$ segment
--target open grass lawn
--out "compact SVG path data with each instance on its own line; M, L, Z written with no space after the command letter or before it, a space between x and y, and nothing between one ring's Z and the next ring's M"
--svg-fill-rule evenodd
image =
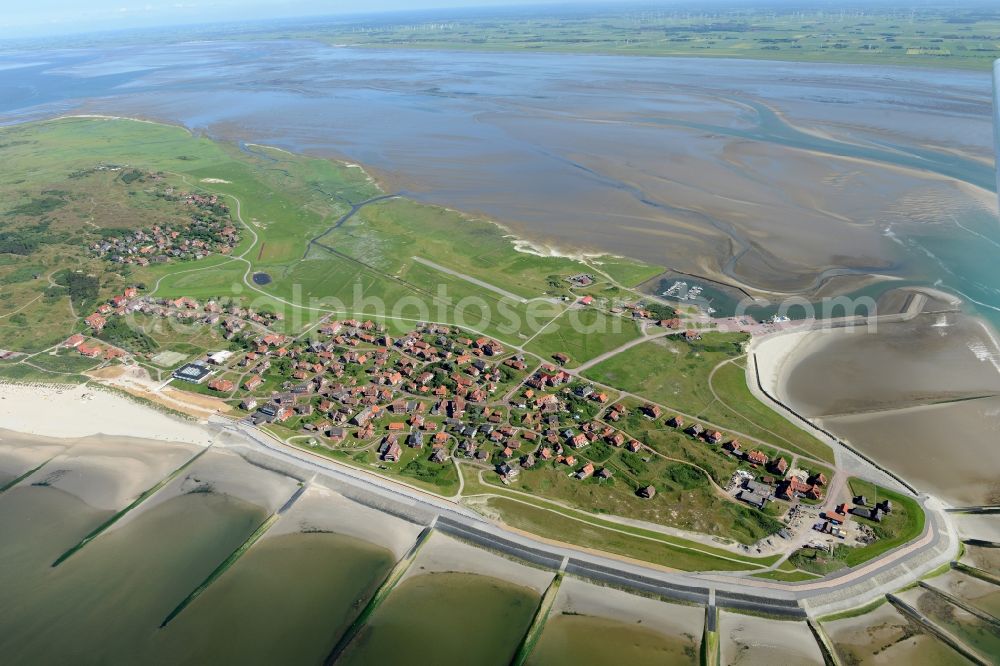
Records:
M653 401L769 442L782 448L823 461L833 463L833 453L829 447L789 422L756 399L747 388L743 369L734 363L719 364L742 355L742 345L748 337L742 334L705 333L701 341L688 342L674 337L642 343L595 366L583 374L589 378L648 398ZM718 395L718 400L712 392L713 388Z
M626 287L635 287L655 277L663 272L662 267L649 265L618 257L606 256L590 261L596 268L607 275L617 283ZM585 287L582 291L589 291ZM612 293L605 294L610 297Z
M457 492L459 486L458 473L454 463L450 460L442 464L433 463L428 460L432 452L429 448L415 449L406 446L402 447L403 453L399 463L386 463L379 460L377 454L372 450L360 451L349 449L333 449L323 445L309 446L297 441L296 445L312 452L367 471L390 477L436 494L450 496ZM290 433L296 435L303 434L282 428L279 432L282 438L288 437Z
M706 333L700 341L687 342L676 336L649 341L625 351L595 366L584 373L588 378L635 393L690 414L697 414L708 406L714 399L709 388L708 377L714 367L723 361L742 355L742 346L749 336L738 334Z
M574 309L565 312L546 327L526 346L527 350L535 353L551 362L553 354L563 352L571 358L566 367L573 368L602 354L612 350L637 338L641 335L639 328L632 320L605 313L595 308Z
M711 379L711 385L722 402L715 401L698 416L721 423L731 423L743 431L797 453L830 463L834 462L832 449L755 398L748 387L744 368L733 362L720 366Z
M571 518L572 514L551 511L503 497L492 497L487 500L486 512L496 515L506 524L559 541L597 549L685 571L737 571L755 568L762 565L719 550L720 556L694 549L690 549L672 541L670 537L654 532L619 526L603 521L591 525ZM691 548L701 548L700 544L692 544Z
M819 577L815 574L799 570L787 571L778 571L777 570L763 573L751 574L755 577L770 580L786 582L799 582L813 580Z
M68 384L81 384L86 382L88 378L82 375L74 374L57 374L37 369L31 366L14 362L0 362L0 379L18 382L34 382Z
M85 357L74 351L60 350L57 354L43 353L32 356L28 361L32 366L56 373L67 374L81 373L95 368L101 364L103 360Z
M412 257L420 257L525 299L540 297L553 289L548 283L585 270L585 266L574 260L562 257L542 257L516 250L505 230L488 221L474 218L443 208L421 204L402 198L379 202L364 208L351 220L325 238L324 242L366 263L391 271L399 270L416 262ZM616 259L622 271L632 270L643 274L659 270L631 260Z

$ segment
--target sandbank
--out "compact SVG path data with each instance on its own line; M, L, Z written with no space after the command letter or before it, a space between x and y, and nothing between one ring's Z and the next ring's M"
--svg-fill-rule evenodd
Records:
M357 503L322 485L311 484L297 502L265 536L267 538L300 532L325 531L349 536L387 548L399 559L413 546L422 527Z
M719 615L719 630L722 663L737 666L769 666L778 662L802 664L824 664L822 652L805 622L782 621L721 611Z
M0 478L7 477L12 479L20 476L37 467L46 461L62 453L70 446L71 442L59 439L25 435L12 431L0 430Z
M23 484L56 488L73 495L92 507L104 510L120 510L187 461L200 449L195 445L134 438L113 437L99 435L72 442L65 450L21 482Z
M644 628L656 631L673 638L686 634L694 636L695 642L700 642L704 627L705 611L703 607L676 604L636 595L614 588L601 586L568 576L563 579L552 612L553 616L562 613L601 617L628 624L640 624Z
M130 512L113 527L118 528L128 524L135 516L180 496L193 493L208 493L230 496L263 508L269 513L277 511L297 491L298 481L282 474L251 464L234 451L217 446L208 451L177 477L144 502L138 511Z

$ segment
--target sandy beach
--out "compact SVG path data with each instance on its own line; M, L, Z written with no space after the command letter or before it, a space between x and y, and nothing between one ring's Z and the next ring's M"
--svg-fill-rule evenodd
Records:
M601 586L576 578L567 576L561 584L557 598L551 611L553 615L561 613L594 616L613 620L627 624L641 624L644 628L657 631L671 638L687 634L694 636L700 642L704 626L705 612L702 607L673 604L655 599L639 596L614 588Z
M271 538L298 532L326 531L353 537L389 549L397 558L401 558L413 545L422 528L414 524L357 503L322 485L311 484L297 502L264 537Z
M202 445L208 445L213 439L212 433L206 428L160 412L111 392L93 386L31 385L0 383L0 428L28 434L62 438L81 437L99 434L153 439Z
M806 623L802 622L781 621L722 611L719 615L719 631L721 642L721 659L723 664L745 666L768 666L779 661L800 664L823 664L824 660L820 649Z
M452 572L469 573L492 577L534 590L540 594L544 592L554 576L553 572L535 568L504 557L495 553L475 547L464 542L435 531L422 546L416 558L400 581L400 585L408 579L422 574Z
M808 330L794 330L771 335L762 340L754 340L752 344L752 353L756 354L757 366L761 384L768 393L774 396L782 396L786 394L785 390L789 365L793 364L798 349L811 339L815 339L815 333Z

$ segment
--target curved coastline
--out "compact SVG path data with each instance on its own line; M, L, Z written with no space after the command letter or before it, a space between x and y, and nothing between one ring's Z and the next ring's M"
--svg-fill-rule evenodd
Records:
M562 568L570 574L604 584L681 601L706 604L714 594L717 606L753 610L794 618L852 608L897 587L899 576L916 578L950 560L958 547L951 528L939 518L934 504L924 507L934 514L918 541L884 554L878 559L818 581L790 583L713 574L685 573L650 566L631 560L534 537L490 521L458 503L335 462L288 445L255 428L216 416L208 423L192 426L216 435L224 433L221 445L251 462L310 483L318 483L364 505L419 525L431 526L461 540L549 570ZM7 384L0 386L0 393L6 401L16 394L28 404L34 388ZM77 424L74 437L95 433L95 422ZM149 408L132 403L138 414L153 411ZM60 403L72 400L71 394L61 394ZM114 420L114 407L103 415ZM194 425L169 417L187 427ZM128 403L127 399L115 396L115 400Z

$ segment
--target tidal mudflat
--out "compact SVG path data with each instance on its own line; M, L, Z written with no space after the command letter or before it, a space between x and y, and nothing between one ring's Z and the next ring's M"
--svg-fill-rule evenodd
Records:
M842 663L857 664L864 666L892 666L898 664L921 666L965 665L971 663L943 642L924 631L887 603L870 612L856 617L824 623L824 627Z
M965 545L965 552L960 561L974 567L988 571L1000 571L1000 548L994 548L981 546Z
M338 661L344 664L400 663L445 666L451 664L508 664L516 652L534 616L543 592L552 577L551 573L529 567L435 532L423 546L402 579L372 615Z
M191 444L92 435L75 443L45 466L0 496L4 529L0 530L4 588L20 602L0 610L0 650L14 663L53 663L77 660L82 650L96 663L120 662L140 658L148 663L156 661L155 640L160 622L260 525L264 518L291 494L295 482L250 465L232 453L211 451L56 567L53 563L139 496L202 449Z
M898 323L880 323L873 332L864 327L813 332L800 339L785 361L786 373L778 386L779 394L807 416L821 418L860 413L870 413L934 403L942 403L1000 392L1000 350L978 321L955 313L923 314L909 321Z
M154 638L155 649L184 662L207 661L218 663L270 664L279 663L323 663L349 624L356 618L397 561L413 543L419 530L412 524L358 504L323 486L310 485L290 509L238 560Z
M956 570L952 570L926 581L931 586L968 603L973 607L983 611L996 618L1000 618L1000 587ZM1000 567L995 566L986 570L997 572Z
M562 581L558 594L540 637L526 663L536 666L558 666L580 664L626 663L641 666L660 664L697 664L704 623L704 609L700 607L677 605L635 595L568 577Z
M1000 543L1000 522L995 514L985 514L953 513L951 518L960 536L969 539L981 539Z
M880 323L875 331L838 329L784 334L762 341L756 350L762 381L770 393L846 440L917 487L957 506L993 504L1000 496L995 467L983 462L994 460L993 445L1000 427L1000 352L990 332L980 322L957 312L922 314L906 322Z
M189 493L173 498L137 516L127 525L106 533L57 567L51 568L50 552L34 551L32 559L22 556L25 566L20 570L19 603L0 610L0 649L11 663L80 663L80 654L86 654L91 663L120 663L131 660L154 661L153 640L163 618L251 533L267 514L264 509L230 496L208 493ZM56 507L33 501L29 509L40 522L53 519L40 510L76 511L80 516L79 507L65 502Z
M38 54L24 55L24 66L0 72L0 82L13 92L0 106L6 120L34 118L79 111L155 118L228 139L268 143L285 149L348 159L373 169L388 189L472 213L480 212L511 227L537 251L574 253L594 248L778 292L814 291L832 279L847 291L855 278L877 273L942 283L991 305L1000 300L981 277L993 269L989 259L998 239L992 169L990 76L986 73L798 63L514 53L477 53L334 48L308 41L206 42L161 46L153 45L47 53L45 66L37 63Z
M914 588L901 593L899 597L929 620L986 660L994 658L1000 653L1000 631L997 626L959 607L936 593L920 588Z
M256 544L230 569L155 638L159 650L183 662L260 664L291 663L321 663L330 652L344 630L364 606L395 561L389 550L355 538L328 532L293 532L267 536Z
M64 440L37 437L30 438L30 445L24 436L12 431L6 431L0 430L0 488L37 468L44 463L62 453L71 445Z
M781 660L805 664L823 664L824 660L819 647L808 626L803 622L784 621L720 611L719 624L721 663L734 666L765 666Z

